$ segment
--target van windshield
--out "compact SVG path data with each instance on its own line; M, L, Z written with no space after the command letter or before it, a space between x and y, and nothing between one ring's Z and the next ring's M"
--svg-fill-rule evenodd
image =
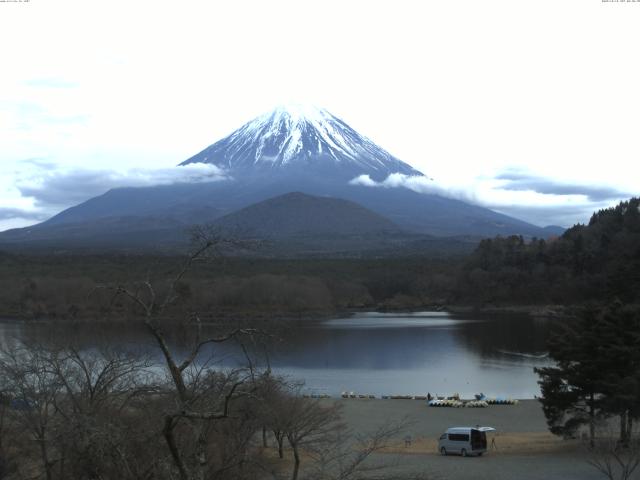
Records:
M471 431L471 444L472 450L482 450L487 448L486 432L473 429Z

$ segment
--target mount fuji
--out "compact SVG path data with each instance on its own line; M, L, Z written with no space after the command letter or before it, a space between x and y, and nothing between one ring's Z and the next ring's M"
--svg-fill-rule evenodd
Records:
M375 180L383 180L393 173L401 173L407 175L423 175L419 171L399 160L325 110L312 107L295 105L278 108L251 121L225 138L180 164L201 163L213 164L237 177L254 176L264 177L273 176L320 177L326 180L347 181L365 173Z
M322 199L339 199L364 208L347 208L353 215L380 216L394 225L394 235L401 231L409 235L481 237L516 234L543 237L550 235L547 230L479 206L432 194L422 194L403 187L375 187L352 180L364 175L379 183L390 175L423 176L421 172L395 157L325 110L300 106L278 108L249 122L229 135L182 162L180 166L197 163L214 165L222 174L223 180L144 187L117 188L68 209L38 225L0 233L0 245L90 246L94 245L128 247L135 244L140 248L184 243L186 228L194 224L213 223L229 226L229 218L237 218L244 208L294 191L319 198L313 204L317 208ZM268 217L270 206L279 202L268 202L259 208L247 210ZM364 220L353 218L353 225L367 224ZM281 205L275 218L284 218ZM296 230L289 220L287 231ZM295 208L297 218L302 218L299 208ZM326 211L337 211L333 203ZM247 227L247 217L240 220ZM298 233L305 233L302 225Z

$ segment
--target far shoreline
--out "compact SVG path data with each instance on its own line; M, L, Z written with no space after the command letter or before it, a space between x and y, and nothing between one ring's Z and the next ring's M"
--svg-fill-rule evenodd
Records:
M280 311L258 312L242 310L229 310L221 309L210 314L211 319L202 324L226 326L232 319L243 323L249 320L268 322L305 324L339 318L347 318L356 314L376 313L387 314L430 313L491 315L517 315L545 318L568 318L577 305L490 305L480 306L456 304L447 305L441 304L415 306L404 306L382 305L333 310L311 311ZM59 315L47 316L24 312L2 312L0 316L0 323L44 323L75 324L94 323L92 324L111 323L116 324L143 321L143 317L119 315L82 318ZM162 318L161 322L169 324L183 323L181 319Z

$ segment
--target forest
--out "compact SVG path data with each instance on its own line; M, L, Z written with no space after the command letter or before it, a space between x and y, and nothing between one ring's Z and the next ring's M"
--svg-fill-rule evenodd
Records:
M590 301L607 302L615 298L628 303L638 303L640 291L640 199L634 198L614 207L595 212L587 225L576 225L568 230L560 237L549 240L537 239L526 241L521 237L496 238L483 240L469 258L465 260L457 287L458 298L477 303L524 303L580 304Z
M482 240L470 255L400 256L393 258L290 259L272 258L207 257L194 264L190 276L178 286L182 298L202 311L214 312L218 316L258 315L273 318L279 317L307 318L360 309L407 309L461 307L489 310L502 307L559 305L564 307L609 301L615 298L626 303L638 303L640 293L640 199L633 198L614 207L594 213L588 224L573 226L560 237L548 239L525 239L519 236L503 237ZM95 290L99 285L121 280L167 282L181 265L182 256L110 255L75 255L64 253L53 255L22 255L2 253L0 257L0 303L3 317L34 319L60 319L88 321L99 319L122 320L126 318Z

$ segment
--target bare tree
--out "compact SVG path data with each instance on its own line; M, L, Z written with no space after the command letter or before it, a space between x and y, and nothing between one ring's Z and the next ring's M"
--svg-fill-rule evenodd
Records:
M297 480L300 468L302 450L306 448L310 449L315 444L326 443L326 439L337 429L341 428L340 419L340 406L336 403L324 407L318 400L305 398L298 395L291 395L283 399L281 406L286 412L287 418L283 426L283 430L293 453L294 461L292 480Z
M47 480L53 479L55 465L60 459L52 443L57 401L62 389L60 379L50 373L46 359L39 353L39 349L29 348L24 345L15 345L9 348L5 348L0 354L0 374L3 382L2 389L11 406L8 412L12 418L31 438L37 445L41 466Z
M62 385L65 395L64 407L59 410L65 414L89 414L102 410L122 410L134 396L138 395L151 384L148 380L150 361L140 355L125 351L119 351L113 348L103 347L97 350L83 351L73 346L50 351L44 358L50 373L58 377Z
M83 351L70 347L48 351L44 358L51 375L59 379L63 394L56 401L57 414L61 417L56 434L56 444L60 452L61 460L58 472L60 477L73 476L79 478L84 476L101 477L109 472L120 478L144 478L143 472L151 469L154 462L149 456L139 456L136 441L144 442L140 437L145 435L145 429L140 428L139 415L131 415L132 401L154 387L147 370L150 365L148 360L128 352L118 351L111 348ZM143 439L149 445L148 437ZM139 428L130 428L131 424Z
M606 478L610 480L629 480L640 465L640 435L629 432L629 436L625 442L621 441L612 427L611 423L606 423L601 426L599 434L595 441L593 447L588 447L589 459L586 461Z
M5 408L3 422L12 439L11 452L20 460L21 470L18 477L75 478L109 478L136 479L145 478L144 472L154 461L152 455L140 455L136 445L146 444L139 437L150 430L139 423L139 409L132 409L130 401L141 393L137 385L143 380L141 372L147 363L129 354L99 350L83 352L70 348L62 349L18 343L4 349L0 354L0 370ZM39 458L40 468L36 468L32 458Z
M163 294L159 294L149 279L129 287L122 285L107 287L114 291L114 298L122 296L129 299L142 313L145 325L162 353L170 381L173 406L164 413L162 433L181 480L202 480L210 467L207 442L211 422L229 418L231 401L250 393L251 387L247 387L255 377L250 360L248 368L223 374L210 368L209 359L203 359L203 351L207 346L254 335L257 331L250 329L236 328L222 335L204 338L200 316L195 312L187 313L189 324L195 331L195 337L186 353L180 359L170 346L159 322L163 315L180 298L179 285L194 263L212 253L216 255L233 243L215 231L199 229L194 232L196 246L174 278L170 280ZM190 438L187 443L181 441L178 432L185 429L190 431Z
M388 475L387 470L394 465L387 460L376 462L372 461L372 456L383 451L394 443L409 424L407 418L396 421L389 421L382 424L370 433L362 434L357 434L342 425L335 429L318 444L309 450L312 459L311 470L304 480L350 480L370 478L384 479L393 477Z
M9 454L5 440L8 435L7 420L10 403L10 398L7 392L3 391L7 384L3 382L0 385L0 479L4 479L16 468Z
M257 380L257 397L259 401L256 406L256 413L261 423L262 435L262 447L267 449L267 432L271 433L275 439L279 458L284 459L284 445L287 429L291 420L289 408L291 394L299 392L301 383L291 382L282 377L274 375L269 367Z

